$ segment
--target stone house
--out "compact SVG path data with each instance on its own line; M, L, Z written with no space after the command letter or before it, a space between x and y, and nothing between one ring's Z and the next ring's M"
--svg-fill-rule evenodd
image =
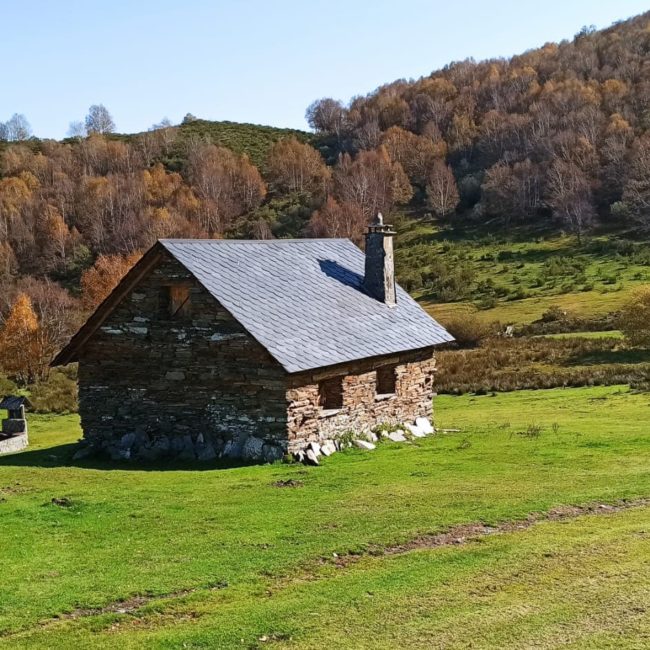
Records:
M431 416L435 365L434 347L454 339L394 282L393 232L379 216L366 235L366 255L346 239L240 241L236 240L160 240L137 263L53 361L53 366L78 361L80 415L87 450L108 453L112 458L153 459L165 456L205 460L225 456L269 461L303 450L309 443L335 439L346 431L366 432L379 423L404 423Z

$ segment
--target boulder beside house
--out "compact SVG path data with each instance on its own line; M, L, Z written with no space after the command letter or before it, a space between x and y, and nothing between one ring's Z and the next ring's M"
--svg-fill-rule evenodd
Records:
M431 417L434 389L435 347L454 339L394 282L393 231L379 216L366 235L366 255L346 239L256 240L160 240L138 262L54 360L53 365L79 362L79 402L86 452L102 452L116 459L153 460L163 457L208 460L223 456L269 462L289 454L297 455L353 431L364 434L379 424L400 424Z

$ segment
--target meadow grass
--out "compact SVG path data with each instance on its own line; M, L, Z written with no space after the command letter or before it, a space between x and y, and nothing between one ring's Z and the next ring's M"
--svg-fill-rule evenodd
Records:
M624 334L619 330L607 330L605 331L594 331L572 332L536 335L532 338L546 338L559 340L568 339L595 339L599 340L606 339L624 340Z
M465 349L440 351L437 356L436 386L439 392L453 394L513 391L523 389L544 389L562 387L627 384L638 386L647 381L650 376L650 349L632 347L615 334L585 332L568 335L550 335L512 338L490 337L481 341L479 346Z
M650 641L650 618L647 611L650 550L648 509L637 509L605 516L587 516L576 521L544 523L527 531L489 537L468 545L413 551L403 555L369 556L345 569L328 567L280 582L267 581L252 588L235 588L231 591L207 590L144 607L135 615L106 614L72 623L61 623L12 640L16 647L47 647L56 638L57 647L132 648L153 647L176 648L384 648L585 648L645 649Z
M438 397L435 404L438 427L461 430L406 444L383 443L373 452L351 451L335 455L318 468L286 465L235 467L140 467L69 459L80 430L75 416L31 416L32 448L0 460L0 545L4 551L0 587L0 644L9 647L325 647L489 647L551 647L566 642L581 647L634 647L648 630L648 508L537 526L462 546L375 556L375 550L470 522L494 525L564 505L650 497L650 396L619 387L517 392L487 396ZM352 553L362 557L343 569L322 560ZM115 603L141 597L121 613ZM289 478L295 487L277 487Z
M526 324L538 319L552 306L557 306L575 316L585 318L605 315L620 309L640 286L650 283L650 255L642 242L624 239L620 233L595 236L581 245L574 237L512 228L509 233L501 230L497 236L468 227L452 229L404 216L399 222L396 256L398 277L408 281L423 275L423 287L416 282L410 289L429 313L444 322L469 312L476 313L484 320L519 325ZM440 262L452 276L455 269L465 269L471 277L446 290L452 296L432 294L427 285L426 276L430 266Z
M577 293L573 292L509 301L500 301L491 309L480 309L470 302L441 303L423 298L419 302L427 312L442 323L472 313L486 322L499 322L503 324L524 325L540 319L544 313L552 307L557 306L574 316L583 318L603 316L620 309L630 300L641 284L634 284L616 292L604 293L593 291Z

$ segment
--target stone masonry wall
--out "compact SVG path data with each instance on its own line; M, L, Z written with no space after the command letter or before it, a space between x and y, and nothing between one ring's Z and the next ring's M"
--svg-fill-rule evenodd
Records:
M271 460L281 457L287 450L286 374L276 361L191 276L179 263L168 256L123 300L86 345L79 363L80 411L84 437L93 451L98 449L115 458L142 458L151 460L165 456L207 460L219 456L244 457L254 460ZM190 313L185 317L172 318L160 310L161 287L178 283L190 286Z
M413 421L418 417L430 418L432 414L433 382L435 363L432 348L388 357L381 357L328 368L314 372L300 373L289 377L288 404L288 429L289 451L294 452L303 448L307 442L322 442L328 439L334 439L350 429L358 433L367 432L379 423L399 424ZM343 378L343 407L335 412L328 412L320 406L319 381L338 376ZM376 369L387 365L394 365L396 372L396 393L387 397L376 395Z

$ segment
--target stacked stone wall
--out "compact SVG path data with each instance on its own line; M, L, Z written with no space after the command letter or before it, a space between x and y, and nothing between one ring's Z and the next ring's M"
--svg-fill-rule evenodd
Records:
M163 456L208 460L218 456L245 457L255 460L274 460L286 452L286 373L260 344L251 337L238 322L203 289L182 266L170 257L157 266L117 307L85 346L79 365L80 411L84 437L93 450L100 449L115 458L134 458L155 459ZM164 286L178 283L189 285L190 306L188 316L172 318L161 311L161 292Z
M364 433L381 423L400 424L411 422L420 417L432 418L433 380L436 365L432 348L398 355L370 359L328 368L321 371L301 373L289 377L288 404L288 447L291 452L299 451L309 442L321 442L331 439L335 439L346 432ZM327 410L321 403L320 381L333 377L341 377L343 390L343 404L341 409ZM376 388L376 368L394 365L396 376L396 389L393 395L378 395Z

